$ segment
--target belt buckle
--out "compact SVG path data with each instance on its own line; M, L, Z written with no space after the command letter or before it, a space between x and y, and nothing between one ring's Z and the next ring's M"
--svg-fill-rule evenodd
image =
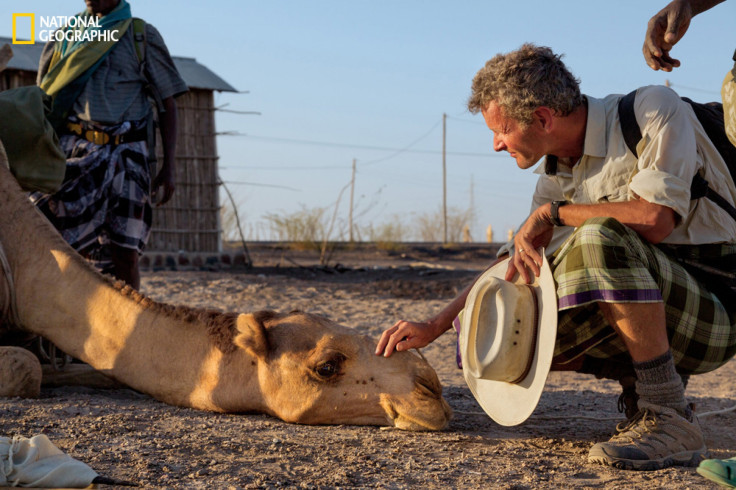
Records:
M83 130L81 124L73 123L69 122L67 125L68 130L77 135L78 136L82 136L83 134Z
M104 145L108 144L110 138L108 134L104 132L92 130L88 130L86 133L86 139L98 145Z

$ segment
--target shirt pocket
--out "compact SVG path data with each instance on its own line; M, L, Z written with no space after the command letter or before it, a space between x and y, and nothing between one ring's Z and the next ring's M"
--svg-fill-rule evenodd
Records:
M637 167L631 165L627 158L620 158L606 161L603 165L586 169L583 187L587 196L588 202L593 203L618 202L627 201L632 198L631 192L629 188L629 184Z

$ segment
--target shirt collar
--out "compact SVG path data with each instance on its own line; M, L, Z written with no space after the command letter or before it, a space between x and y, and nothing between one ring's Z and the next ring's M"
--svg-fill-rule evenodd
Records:
M586 132L583 151L583 157L588 156L603 158L607 153L607 145L606 114L603 100L595 98L589 96L585 96L588 105L588 109L586 127Z
M583 150L582 160L586 155L589 156L602 158L606 156L606 141L607 137L606 126L606 115L603 100L584 95L587 105L587 110L586 131ZM546 155L544 165L544 173L551 175L555 175L557 171L557 163L558 157L554 155Z

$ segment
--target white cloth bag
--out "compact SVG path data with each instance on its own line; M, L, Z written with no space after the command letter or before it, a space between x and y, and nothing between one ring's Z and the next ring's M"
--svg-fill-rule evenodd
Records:
M12 438L6 437L0 437L0 486L38 487L47 488L53 487L82 488L89 487L98 474L84 463L74 459L60 450L44 435L38 435L30 438L16 436Z

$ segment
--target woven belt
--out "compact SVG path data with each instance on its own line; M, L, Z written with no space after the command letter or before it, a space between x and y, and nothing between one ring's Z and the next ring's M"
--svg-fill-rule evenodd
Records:
M69 122L67 126L68 131L93 143L99 145L105 145L110 144L117 145L137 141L142 141L147 139L147 128L142 128L122 134L112 134L105 131L90 129L85 128L81 123L75 123Z

